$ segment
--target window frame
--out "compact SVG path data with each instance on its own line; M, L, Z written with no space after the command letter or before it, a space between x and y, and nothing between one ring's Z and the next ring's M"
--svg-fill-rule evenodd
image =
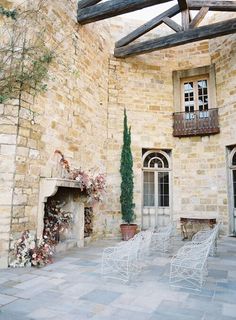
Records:
M194 79L204 80L200 78L208 76L208 110L216 108L216 91L215 68L215 64L212 64L212 65L196 68L185 70L183 70L173 71L173 84L174 112L185 112L184 103L184 89L182 83L187 80ZM194 110L197 111L199 110Z
M233 161L236 154L236 147L235 147L230 151L229 162L229 168L231 172L231 176L232 190L232 200L234 209L236 209L236 198L235 200L236 192L236 186L233 184L235 183L234 180L234 172L236 172L236 164L233 164Z
M170 155L166 152L162 150L149 150L143 154L142 161L142 173L143 171L142 178L142 207L144 208L148 208L152 207L152 208L156 207L161 208L171 208L172 206L172 197L171 199L172 192L171 185L172 181L171 174L171 159ZM150 206L144 205L144 173L147 172L153 172L154 176L154 206ZM169 190L168 197L168 206L160 206L159 203L159 173L168 173L168 186ZM156 166L152 167L148 166L144 166L145 160L148 156L153 153L159 153L163 155L166 159L168 164L168 167L163 166L162 168ZM148 162L148 164L150 164L151 160L156 157L152 157ZM156 200L158 202L158 206L156 202Z
M197 111L201 112L199 108L198 100L199 96L198 91L198 81L202 81L206 80L207 82L207 90L208 104L208 108L207 110L203 110L202 112L206 111L208 111L211 107L211 100L209 92L209 74L204 74L206 75L202 75L188 78L182 78L181 81L181 102L182 112L191 113L193 113ZM185 108L185 91L184 84L187 82L193 82L193 86L194 110L192 111L186 111Z

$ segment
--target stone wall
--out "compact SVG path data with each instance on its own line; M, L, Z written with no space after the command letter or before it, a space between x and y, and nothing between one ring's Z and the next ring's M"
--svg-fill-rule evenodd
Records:
M138 224L141 224L142 180L142 148L151 149L172 149L172 183L173 219L179 221L180 215L191 215L196 214L204 216L216 216L222 218L225 224L225 232L228 232L227 177L226 146L236 143L234 132L235 122L235 69L236 65L235 56L235 35L210 41L210 49L208 41L204 41L189 45L182 46L178 48L164 50L150 54L119 60L112 58L110 62L109 105L109 144L108 175L112 182L113 187L109 194L115 197L110 200L114 216L119 210L119 198L115 196L119 191L119 169L120 146L122 139L122 126L123 108L127 109L128 119L132 129L132 146L134 161L135 185L135 210ZM172 133L172 114L175 110L175 103L173 93L172 71L185 70L213 64L214 62L216 66L216 104L219 109L221 133L216 135L200 137L173 138Z
M28 96L16 101L10 105L1 106L1 171L1 190L0 203L1 209L0 226L0 257L3 266L6 267L10 233L14 238L18 238L22 231L28 229L35 234L37 227L39 180L43 177L58 177L58 158L53 154L56 149L60 150L69 161L72 167L106 173L106 161L107 151L106 147L107 131L108 71L108 60L110 52L110 35L107 23L96 24L83 27L78 26L76 20L77 0L65 1L56 0L52 2L47 0L46 14L51 23L46 25L49 46L55 48L55 59L50 69L50 78L46 92L37 96L35 100ZM101 213L101 208L98 204L95 209L99 223L95 224L96 234L103 233L103 217Z
M236 145L236 137L235 133L236 129L236 98L235 94L236 78L236 35L232 35L227 37L223 37L210 42L210 52L213 62L216 66L216 78L217 96L219 109L221 133L219 137L217 148L215 151L215 160L217 168L217 183L218 189L217 198L218 210L219 214L223 216L224 221L228 221L229 216L232 212L228 204L229 197L228 193L229 189L227 186L229 184L227 156L228 152L227 147L234 145Z

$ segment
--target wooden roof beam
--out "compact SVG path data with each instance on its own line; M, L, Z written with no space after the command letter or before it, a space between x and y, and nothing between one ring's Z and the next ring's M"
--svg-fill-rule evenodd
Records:
M138 10L155 5L171 1L173 0L108 0L108 1L78 10L77 21L81 24L85 24L105 19L115 16L134 11Z
M100 0L80 0L78 3L78 10L80 10L80 9L88 7L96 4L102 1Z
M189 28L190 20L190 16L189 9L188 9L181 11L181 15L182 25L183 30L188 30Z
M189 26L191 28L193 28L199 25L206 15L208 13L209 9L208 7L202 7L200 10L191 22Z
M122 38L118 41L116 42L115 47L120 47L128 44L145 34L161 24L162 24L163 20L163 18L168 17L170 18L174 16L180 12L180 9L178 5L176 5L162 13L156 17L147 22L136 29L126 36Z
M176 32L182 31L183 30L182 26L181 26L174 21L168 17L164 17L166 18L163 18L163 22L173 30Z
M158 50L179 46L185 44L207 39L209 39L229 34L236 33L236 18L216 23L209 25L183 31L163 37L145 41L138 43L118 48L115 48L114 55L120 58L142 54Z
M186 0L178 0L178 4L180 8L181 11L186 10L188 9L188 5Z
M209 10L216 11L236 11L236 1L225 1L203 0L188 0L188 6L190 10L198 10L202 8L203 7L209 7Z

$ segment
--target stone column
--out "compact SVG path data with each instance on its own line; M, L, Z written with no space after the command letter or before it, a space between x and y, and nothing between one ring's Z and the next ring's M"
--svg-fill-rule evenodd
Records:
M0 172L0 268L6 268L8 265L8 260L11 223L12 209L13 209L12 205L14 185L15 167L16 142L17 138L17 114L15 114L16 108L11 105L6 105L0 104Z

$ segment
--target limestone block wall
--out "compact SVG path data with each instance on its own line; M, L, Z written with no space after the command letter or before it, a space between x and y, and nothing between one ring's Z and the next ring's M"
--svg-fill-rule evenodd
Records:
M229 196L228 192L229 190L228 185L229 185L227 156L228 154L228 146L236 146L236 98L235 94L236 80L236 35L232 35L227 37L223 37L210 42L210 52L212 59L216 66L216 74L217 96L219 109L221 133L219 137L218 147L215 154L218 173L218 193L217 200L219 213L223 216L224 221L228 221L229 214L232 214L231 208L229 204Z
M107 154L106 143L107 135L108 61L111 44L110 32L106 23L81 27L76 21L77 0L65 1L47 1L46 12L51 23L46 23L47 33L47 42L49 46L55 48L55 59L50 68L50 77L47 91L34 99L28 95L6 106L0 106L1 120L1 149L1 189L0 204L1 208L0 223L0 257L3 265L7 265L7 259L10 235L17 239L22 231L28 229L35 233L37 226L39 183L40 177L56 177L58 173L58 160L54 153L56 149L60 150L73 167L81 168L82 170L106 173L106 160ZM95 211L98 222L94 222L95 234L103 234L103 217L100 204L95 206ZM15 2L11 0L13 8Z
M227 178L225 146L235 142L234 128L235 124L235 83L234 76L235 69L234 36L216 39L210 41L210 50L208 41L203 41L173 49L164 50L150 54L119 60L111 58L110 63L109 102L109 139L108 175L112 185L110 192L111 212L119 222L119 199L116 195L119 191L120 182L118 171L119 167L120 147L122 139L122 129L123 109L127 108L128 120L132 128L132 146L134 161L135 189L135 209L137 223L141 224L142 180L142 148L151 149L171 149L172 163L172 209L173 219L178 221L181 215L201 214L209 217L213 215L223 218L226 227L225 231L228 232ZM216 63L216 101L220 116L221 133L213 136L181 138L173 138L172 133L172 114L175 110L175 104L173 93L172 71L190 69L208 65Z

